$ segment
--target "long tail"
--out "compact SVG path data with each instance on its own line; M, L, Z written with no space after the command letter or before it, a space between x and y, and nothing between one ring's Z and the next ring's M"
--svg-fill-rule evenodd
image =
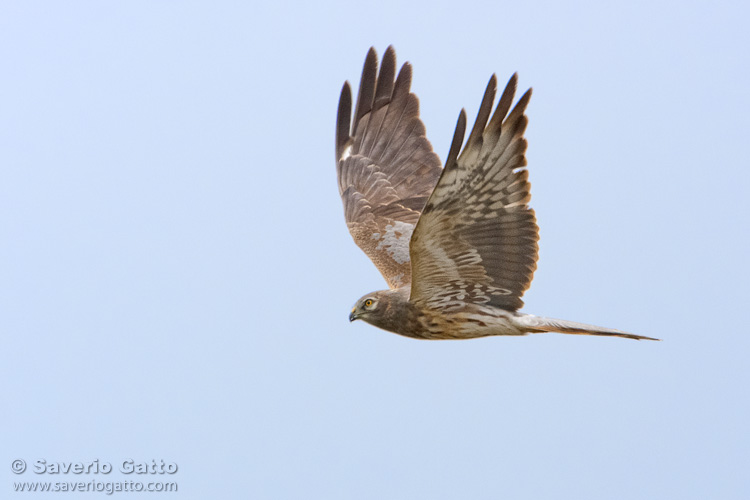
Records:
M516 319L522 327L528 328L529 333L553 332L569 334L588 335L609 336L626 338L638 340L650 340L659 341L660 339L645 336L641 336L618 330L564 320L526 315L522 315Z

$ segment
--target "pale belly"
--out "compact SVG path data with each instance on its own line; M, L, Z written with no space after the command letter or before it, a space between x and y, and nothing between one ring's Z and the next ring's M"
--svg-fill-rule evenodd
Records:
M529 330L522 329L518 322L514 320L519 314L496 308L491 308L471 305L461 310L454 312L442 312L423 311L412 326L409 332L397 332L403 335L417 338L434 340L445 339L465 339L503 335L526 335Z

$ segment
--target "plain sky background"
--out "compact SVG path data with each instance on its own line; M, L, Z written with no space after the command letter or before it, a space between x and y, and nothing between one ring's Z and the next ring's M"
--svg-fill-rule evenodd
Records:
M151 481L154 477L11 474L13 459L82 462L162 459L179 464L179 492L164 497L186 499L750 499L749 329L748 140L750 133L750 14L746 2L276 2L1 2L0 7L0 456L1 498L50 498L12 492L13 480ZM553 334L456 342L418 342L346 320L351 306L363 293L384 287L383 280L346 231L335 179L333 124L342 81L357 83L366 51L373 44L381 55L389 43L415 67L413 84L434 149L444 160L461 106L473 117L491 73L503 82L518 70L522 89L534 86L527 137L533 200L541 229L540 263L523 311L608 326L665 339L661 343ZM158 497L154 494L119 493L127 498Z

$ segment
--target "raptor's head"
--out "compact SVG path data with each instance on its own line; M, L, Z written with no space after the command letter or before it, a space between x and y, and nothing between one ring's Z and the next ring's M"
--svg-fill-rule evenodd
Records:
M348 320L353 321L358 319L362 319L366 321L376 315L382 314L382 312L387 308L386 304L387 300L383 300L383 291L379 291L375 292L369 293L358 299L351 311Z
M351 311L349 317L350 321L360 319L375 326L391 331L395 331L396 325L404 321L402 317L406 303L408 302L408 290L383 290L366 294L357 301Z

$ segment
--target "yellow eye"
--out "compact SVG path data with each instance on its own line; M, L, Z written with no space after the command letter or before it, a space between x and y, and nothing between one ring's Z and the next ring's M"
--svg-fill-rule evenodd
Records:
M370 307L373 305L373 301L372 299L368 299L364 302L364 306L369 308Z

